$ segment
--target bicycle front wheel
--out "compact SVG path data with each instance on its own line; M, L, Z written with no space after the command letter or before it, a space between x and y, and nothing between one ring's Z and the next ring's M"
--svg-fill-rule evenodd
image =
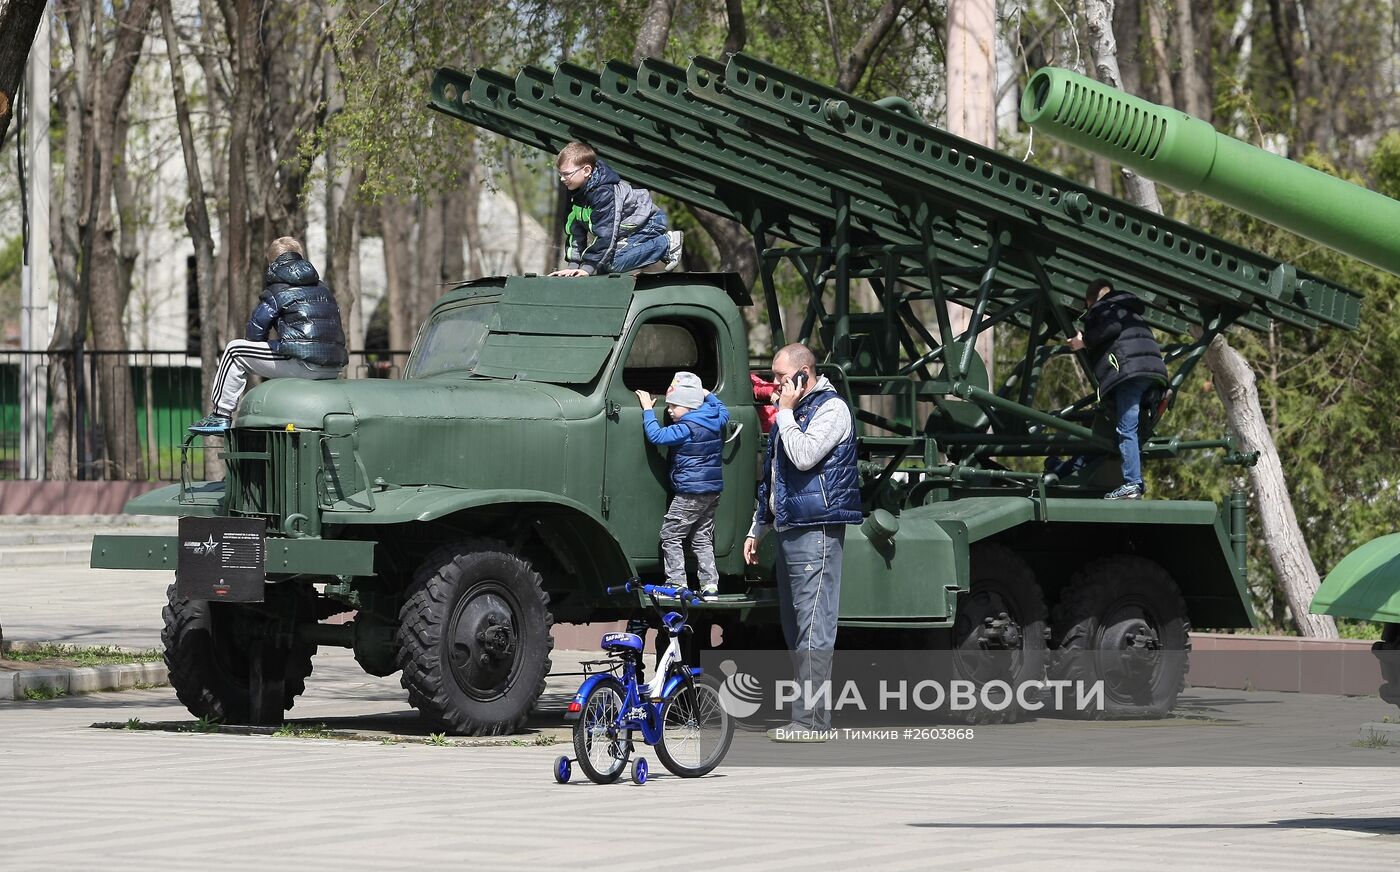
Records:
M616 731L623 702L623 687L619 681L609 678L598 683L583 701L579 719L574 728L573 735L574 750L580 767L591 781L599 784L614 783L621 776L630 753L627 735Z
M733 736L734 722L721 703L719 682L709 676L696 676L692 682L680 685L665 702L661 710L662 732L656 748L659 759L669 772L681 777L698 777L707 774L717 766L727 752Z

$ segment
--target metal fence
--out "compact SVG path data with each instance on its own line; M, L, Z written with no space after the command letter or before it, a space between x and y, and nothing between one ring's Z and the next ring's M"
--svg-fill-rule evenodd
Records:
M182 445L188 426L208 411L201 385L199 358L182 351L141 350L115 351L82 349L69 352L0 351L0 480L55 478L86 480L122 479L179 481ZM345 378L398 378L408 353L389 351L351 351ZM203 476L204 459L202 446L191 450L191 467L196 478Z

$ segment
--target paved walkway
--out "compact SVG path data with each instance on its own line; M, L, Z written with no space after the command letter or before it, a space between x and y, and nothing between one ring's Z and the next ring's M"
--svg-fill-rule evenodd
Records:
M95 722L191 721L169 688L34 702L0 702L0 868L190 869L205 865L313 869L597 867L668 863L704 869L1104 869L1276 869L1385 868L1400 865L1400 813L1395 809L1393 767L1277 768L948 767L898 768L723 766L709 778L686 782L659 773L648 786L553 784L549 762L567 747L460 747L93 728ZM97 572L66 567L0 571L0 617L8 636L155 647L166 579L154 574ZM395 679L364 676L344 650L319 653L307 693L290 713L299 721L392 736L423 734ZM555 714L545 714L523 740L564 735ZM556 712L573 678L553 680L547 706ZM1033 746L1040 726L1028 724L1019 735ZM1379 761L1394 762L1395 751L1368 749ZM1276 697L1243 700L1277 705ZM560 654L560 669L577 656Z

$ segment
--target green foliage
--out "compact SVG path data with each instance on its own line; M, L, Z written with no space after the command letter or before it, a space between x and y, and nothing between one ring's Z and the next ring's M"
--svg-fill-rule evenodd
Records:
M431 733L424 743L431 746L451 746L453 743L447 737L445 733Z
M0 327L19 317L21 303L23 250L22 237L16 235L0 244Z
M124 730L140 730L144 728L144 725L139 717L132 717L126 721L123 727Z
M334 733L327 729L323 723L313 724L301 724L285 722L273 733L273 737L311 739L320 739L335 738Z
M67 696L67 691L59 687L46 685L41 687L26 688L24 691L24 696L26 700L41 701L53 700Z
M5 659L24 662L61 661L67 664L82 667L160 661L164 655L155 649L132 651L109 646L82 647L60 644L46 644L5 651Z

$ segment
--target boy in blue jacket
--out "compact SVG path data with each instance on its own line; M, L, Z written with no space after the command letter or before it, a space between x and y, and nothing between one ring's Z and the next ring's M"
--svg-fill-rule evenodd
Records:
M654 398L649 392L638 390L636 394L644 410L643 417L646 438L652 444L671 447L669 476L673 495L663 522L660 535L666 578L670 584L687 586L684 547L688 538L696 560L698 580L705 595L718 594L718 574L714 556L713 539L716 511L723 486L722 450L724 429L729 420L728 410L715 396L704 389L698 376L685 371L677 372L666 394L667 409L675 423L662 428L653 410Z

